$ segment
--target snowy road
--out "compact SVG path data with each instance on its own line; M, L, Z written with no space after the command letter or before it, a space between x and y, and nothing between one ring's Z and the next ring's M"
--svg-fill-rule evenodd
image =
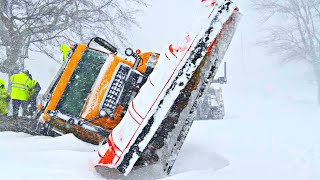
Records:
M315 106L308 104L274 102L261 100L259 105L246 106L244 113L218 121L197 121L193 126L170 177L162 177L151 168L147 170L133 172L126 179L201 179L229 180L233 179L260 180L280 179L301 180L320 180L320 120L320 109ZM82 142L71 135L66 135L58 138L44 137L33 137L24 133L0 132L0 179L42 179L103 179L94 172L93 166L95 162L96 152L92 152L96 147Z

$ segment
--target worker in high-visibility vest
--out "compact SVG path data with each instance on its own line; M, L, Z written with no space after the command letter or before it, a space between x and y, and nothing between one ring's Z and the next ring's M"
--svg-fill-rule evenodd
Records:
M32 79L32 84L32 88L29 93L30 93L30 97L28 101L28 106L27 115L32 117L36 111L37 109L37 98L41 89L41 87L39 83L34 79ZM32 76L30 77L32 78Z
M62 51L63 57L63 61L65 61L67 59L68 55L68 54L71 49L68 45L64 44L63 44L59 46L61 53Z
M10 97L5 86L6 86L6 82L1 78L0 79L0 116L6 116L8 113L8 102L10 101Z
M30 92L32 88L32 79L29 77L30 75L29 71L25 70L25 71L15 74L11 75L10 78L11 91L10 94L12 102L12 110L13 116L15 119L18 115L20 106L22 107L22 115L25 116L25 111L27 108L27 103L29 99L30 95Z

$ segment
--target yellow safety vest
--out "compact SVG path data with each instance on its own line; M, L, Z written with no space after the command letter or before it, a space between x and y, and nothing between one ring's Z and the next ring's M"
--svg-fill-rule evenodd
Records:
M30 96L30 92L29 92L32 88L32 80L24 73L18 73L20 74L15 74L11 76L10 75L11 89L11 99L28 101L26 100L28 100Z
M6 83L1 77L0 79L0 99L6 99L8 95L7 89L5 88ZM2 88L1 89L2 84L4 87Z
M30 91L30 95L34 94L35 90L35 86L37 83L37 81L35 80L31 80L31 85L32 87Z
M60 50L63 54L63 61L65 61L67 57L68 53L71 49L68 45L64 44L63 44L59 46Z
M6 85L5 79L4 81L1 77L0 80L0 86L1 84Z
M5 86L6 84L6 83L1 77L0 79L0 115L6 115L8 112L8 104L7 99L6 99L9 95ZM2 86L3 84L3 88Z
M8 95L6 88L0 88L0 99L6 99Z
M0 99L6 99L8 95L8 93L5 87L4 88L0 88Z

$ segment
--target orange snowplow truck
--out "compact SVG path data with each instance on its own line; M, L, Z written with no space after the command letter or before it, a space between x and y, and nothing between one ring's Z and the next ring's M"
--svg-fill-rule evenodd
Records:
M77 44L70 53L68 58L64 63L46 92L39 107L38 115L40 115L39 120L41 134L52 135L72 133L79 138L87 142L94 144L98 144L102 142L117 125L125 114L128 107L128 103L133 99L138 92L140 88L144 83L156 64L159 57L159 53L149 52L141 53L135 52L130 48L125 49L125 54L134 58L134 62L116 55L118 50L105 40L99 37L91 38L89 44ZM90 46L93 44L102 47L108 51L102 51Z

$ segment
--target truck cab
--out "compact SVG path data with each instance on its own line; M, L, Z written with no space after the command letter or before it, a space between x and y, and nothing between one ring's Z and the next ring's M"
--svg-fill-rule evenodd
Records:
M152 52L135 52L130 48L126 49L125 54L134 58L135 62L117 55L117 49L104 39L97 37L92 39L88 44L77 44L72 50L43 97L41 105L39 107L39 112L40 116L39 121L42 125L42 133L57 133L59 134L72 133L79 138L90 143L97 144L107 137L112 130L119 123L126 112L129 103L138 92L140 88L144 83L156 64L159 54ZM105 51L91 47L92 43L97 44L105 49Z

